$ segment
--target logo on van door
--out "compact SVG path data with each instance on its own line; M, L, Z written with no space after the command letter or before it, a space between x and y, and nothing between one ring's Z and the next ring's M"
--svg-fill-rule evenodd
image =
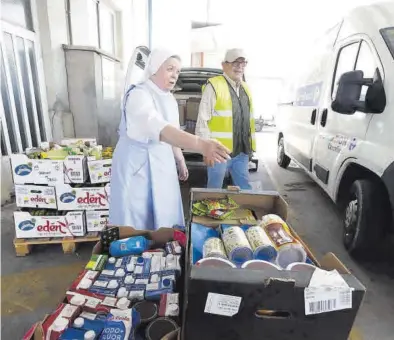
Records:
M352 151L357 145L357 140L356 138L352 138L351 142L349 144L349 151Z

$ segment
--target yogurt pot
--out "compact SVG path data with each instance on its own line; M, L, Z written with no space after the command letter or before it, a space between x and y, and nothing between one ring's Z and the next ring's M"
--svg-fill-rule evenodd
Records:
M282 270L281 268L273 263L267 261L261 260L251 260L244 263L241 268L246 269L263 270L269 268L273 268L278 270Z
M237 268L235 264L230 261L226 259L215 257L210 257L208 258L204 258L200 260L195 264L198 266L207 266L212 267L231 268Z
M296 262L291 264L286 267L286 270L295 271L311 272L312 273L315 271L316 267L316 266L306 263L300 262Z

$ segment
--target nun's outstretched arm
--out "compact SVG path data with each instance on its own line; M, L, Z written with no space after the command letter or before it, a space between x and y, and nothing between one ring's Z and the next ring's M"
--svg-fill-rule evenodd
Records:
M226 161L231 158L229 157L230 151L223 145L219 142L215 140L208 139L204 139L189 133L182 131L171 125L167 125L160 131L160 140L178 148L189 149L202 154L204 156L209 160L221 163Z

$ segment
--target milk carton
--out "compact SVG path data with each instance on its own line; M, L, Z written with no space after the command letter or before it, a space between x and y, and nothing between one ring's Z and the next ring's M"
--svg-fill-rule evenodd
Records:
M100 338L100 340L109 340L113 339L120 340L134 340L135 336L134 334L136 329L140 322L140 317L138 312L134 309L118 310L120 309L112 309L105 323L105 326Z

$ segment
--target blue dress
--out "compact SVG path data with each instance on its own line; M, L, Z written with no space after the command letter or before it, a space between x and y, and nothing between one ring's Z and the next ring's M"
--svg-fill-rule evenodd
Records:
M129 226L142 230L155 230L161 227L171 227L176 224L184 226L184 218L182 201L175 160L172 146L159 140L160 129L169 123L179 127L179 116L176 101L172 94L163 92L153 83L149 80L143 84L131 87L125 95L119 130L119 139L114 152L111 173L111 193L110 198L109 221L110 225ZM149 116L152 111L156 111L154 117ZM135 112L127 112L128 109Z

